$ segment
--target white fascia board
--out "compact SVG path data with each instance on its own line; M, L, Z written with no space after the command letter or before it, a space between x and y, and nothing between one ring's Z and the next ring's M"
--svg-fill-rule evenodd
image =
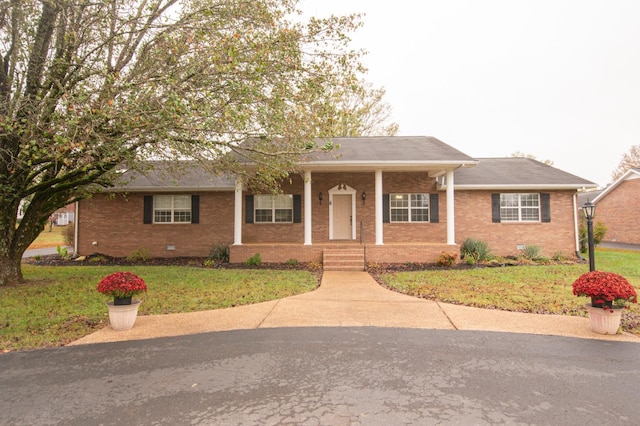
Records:
M100 192L106 193L111 192L126 192L130 193L137 192L158 193L193 192L231 192L235 191L235 187L218 187L214 188L210 187L184 187L177 186L173 187L121 187L104 189Z
M533 190L537 191L542 190L577 190L585 188L597 188L596 184L589 185L579 184L546 184L534 185L530 184L498 185L476 185L472 184L468 185L460 185L454 184L454 189L457 190ZM439 189L446 189L446 185L439 185Z
M337 160L338 161L326 161L316 162L312 161L300 163L299 167L316 171L325 170L333 170L366 169L370 170L379 169L385 170L386 169L401 170L406 169L407 171L419 169L422 170L437 168L456 169L461 167L477 165L477 161L463 161L459 162L443 161L415 162L417 161L395 161L391 162L353 161L346 162Z

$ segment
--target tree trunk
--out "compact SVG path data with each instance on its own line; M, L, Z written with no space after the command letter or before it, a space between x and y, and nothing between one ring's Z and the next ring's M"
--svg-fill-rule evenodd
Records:
M21 269L21 256L16 259L11 257L4 256L0 256L0 287L4 286L13 285L17 284L23 281L23 277Z

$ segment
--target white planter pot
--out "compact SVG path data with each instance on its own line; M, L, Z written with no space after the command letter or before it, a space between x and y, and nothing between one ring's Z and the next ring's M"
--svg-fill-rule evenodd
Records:
M109 318L112 329L117 331L128 330L134 326L137 316L139 306L142 302L139 300L133 300L130 305L114 305L112 301L106 303L109 310Z
M620 326L623 308L605 308L593 307L589 304L584 306L587 308L591 327L594 332L602 334L611 334L609 335L617 334Z

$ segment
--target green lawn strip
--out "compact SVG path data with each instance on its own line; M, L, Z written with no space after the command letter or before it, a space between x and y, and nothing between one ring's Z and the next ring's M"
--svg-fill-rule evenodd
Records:
M65 226L54 226L50 233L48 225L45 228L33 242L29 247L31 249L37 248L54 247L60 246L62 247L66 245L64 236ZM69 223L68 227L72 227L74 225Z
M572 284L576 278L588 271L588 265L576 264L572 265L522 266L468 269L464 270L438 270L383 273L379 278L386 286L399 292L418 297L449 303L492 309L533 313L575 315L586 316L584 306L588 299L572 296ZM640 290L640 252L621 252L602 249L596 252L596 269L619 273L627 278L636 288ZM630 309L623 313L622 327L627 331L640 335L640 309L637 304L632 304Z
M124 268L112 266L64 266L48 267L23 265L23 272L27 283L17 286L0 288L2 299L0 306L0 347L2 351L22 350L62 345L88 334L108 324L108 312L104 304L108 299L97 292L96 287L101 278ZM132 266L125 269L143 277L149 290L138 297L143 300L138 315L162 314L205 310L252 304L281 298L310 291L318 286L317 278L311 273L303 271L212 269L187 267L145 266Z

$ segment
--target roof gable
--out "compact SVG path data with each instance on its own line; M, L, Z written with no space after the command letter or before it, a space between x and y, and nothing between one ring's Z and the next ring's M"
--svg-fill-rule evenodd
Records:
M630 169L618 179L602 191L593 201L593 203L596 203L605 197L619 185L623 182L627 180L640 179L640 168L633 168Z

